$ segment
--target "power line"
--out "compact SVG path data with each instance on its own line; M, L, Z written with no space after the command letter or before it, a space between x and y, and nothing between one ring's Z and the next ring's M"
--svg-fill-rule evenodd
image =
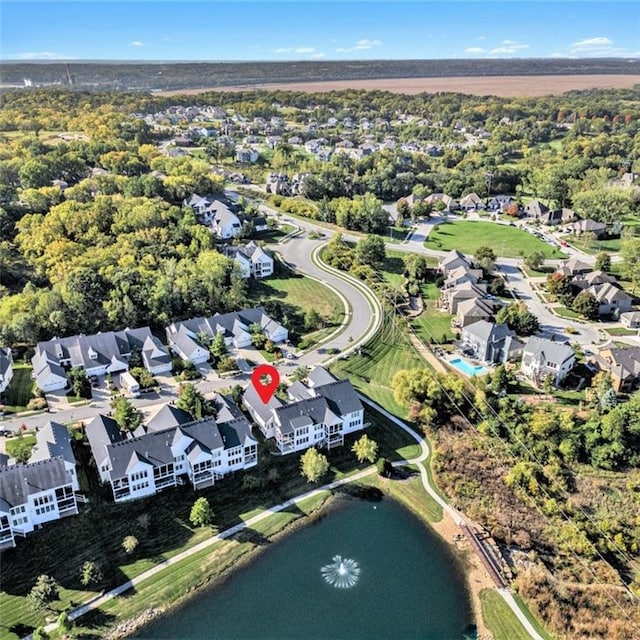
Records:
M569 551L575 558L591 575L595 580L595 584L603 587L607 595L622 612L625 617L637 628L639 628L615 597L607 590L607 586L599 581L597 576L584 560L567 544ZM483 403L494 416L518 443L537 463L541 464L527 446L522 442L490 404L484 398ZM591 545L600 559L608 565L610 564L601 553L595 544L591 543L585 533L581 531L570 515L558 505L558 511L562 516L575 530L581 536ZM467 425L480 435L479 430L471 422L440 381L436 375L434 379L441 390ZM557 525L550 520L533 498L532 500L533 506L553 530L557 530ZM632 567L635 563L613 542L609 538L598 526L600 532L605 540L612 544ZM505 442L497 435L497 439L505 448L504 452L516 462L522 461L511 450L508 442ZM389 285L378 273L374 271L374 277L378 280L378 284ZM470 406L474 407L474 403L463 391L461 394L463 398ZM401 336L411 348L415 348L405 334L400 331ZM553 499L543 486L538 486L547 499ZM576 505L578 509L592 524L596 524L580 507ZM623 581L624 588L635 600L637 598ZM397 316L391 314L391 320L394 325L398 322ZM433 341L434 337L429 328L424 327ZM562 486L558 485L561 493L568 495ZM490 448L495 448L491 439ZM398 310L394 300L394 311ZM349 246L341 239L342 245Z

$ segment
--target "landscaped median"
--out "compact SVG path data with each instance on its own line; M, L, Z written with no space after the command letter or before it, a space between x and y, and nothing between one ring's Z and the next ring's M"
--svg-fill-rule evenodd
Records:
M364 283L353 276L328 265L323 261L320 254L327 243L322 243L315 248L311 255L311 260L318 268L327 272L343 280L358 290L368 302L371 314L369 325L364 333L360 336L354 338L348 349L342 352L339 357L352 352L373 338L379 330L382 324L383 311L381 303L373 291ZM329 364L337 358L333 357L326 360L323 364Z

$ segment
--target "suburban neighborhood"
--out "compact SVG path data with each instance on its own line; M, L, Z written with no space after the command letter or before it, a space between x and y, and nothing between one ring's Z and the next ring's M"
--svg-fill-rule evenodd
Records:
M255 87L266 83L259 63L233 63L255 78L224 90L232 72L216 66L215 83L184 92L131 89L137 63L116 66L50 60L44 65L14 61L23 74L0 95L0 640L151 635L203 595L197 619L222 638L227 579L238 566L252 576L254 559L263 554L267 564L280 547L287 579L283 608L303 595L326 617L326 603L362 597L362 619L374 626L325 633L331 637L477 637L477 640L627 640L640 628L637 605L640 478L640 169L638 158L637 87L567 89L531 95L464 92L466 78L487 82L504 61L493 49L525 51L514 39L470 48L482 50L486 75L471 73L461 57L461 90L412 92L360 88L361 66L351 69L354 85L326 92L320 76L303 88ZM299 637L280 618L266 629L273 598L239 603L248 628L257 617L266 638ZM317 47L280 47L282 54L310 50L288 73L343 67ZM584 77L624 75L614 59L570 59ZM335 43L345 56L350 51L382 52L382 39ZM151 70L162 83L176 72L170 62ZM317 549L323 557L301 583L301 571ZM399 580L379 559L404 567ZM262 579L265 594L285 588ZM541 86L558 81L555 75L539 75ZM130 51L144 52L146 40L136 40Z

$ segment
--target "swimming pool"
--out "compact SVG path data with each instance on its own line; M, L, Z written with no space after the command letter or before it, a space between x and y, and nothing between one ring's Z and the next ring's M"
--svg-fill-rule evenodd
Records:
M463 373L468 376L473 376L482 375L488 372L488 370L486 367L479 365L474 365L467 361L466 359L458 357L450 361L450 364L459 370Z

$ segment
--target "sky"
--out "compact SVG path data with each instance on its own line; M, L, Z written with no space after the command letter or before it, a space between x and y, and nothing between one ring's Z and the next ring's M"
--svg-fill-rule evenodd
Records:
M303 0L279 2L260 0L213 1L135 0L124 2L97 0L71 1L0 0L0 60L56 60L60 59L190 61L424 59L450 58L603 57L640 58L640 0L499 0L494 2L453 0L437 2L413 1L337 1Z

